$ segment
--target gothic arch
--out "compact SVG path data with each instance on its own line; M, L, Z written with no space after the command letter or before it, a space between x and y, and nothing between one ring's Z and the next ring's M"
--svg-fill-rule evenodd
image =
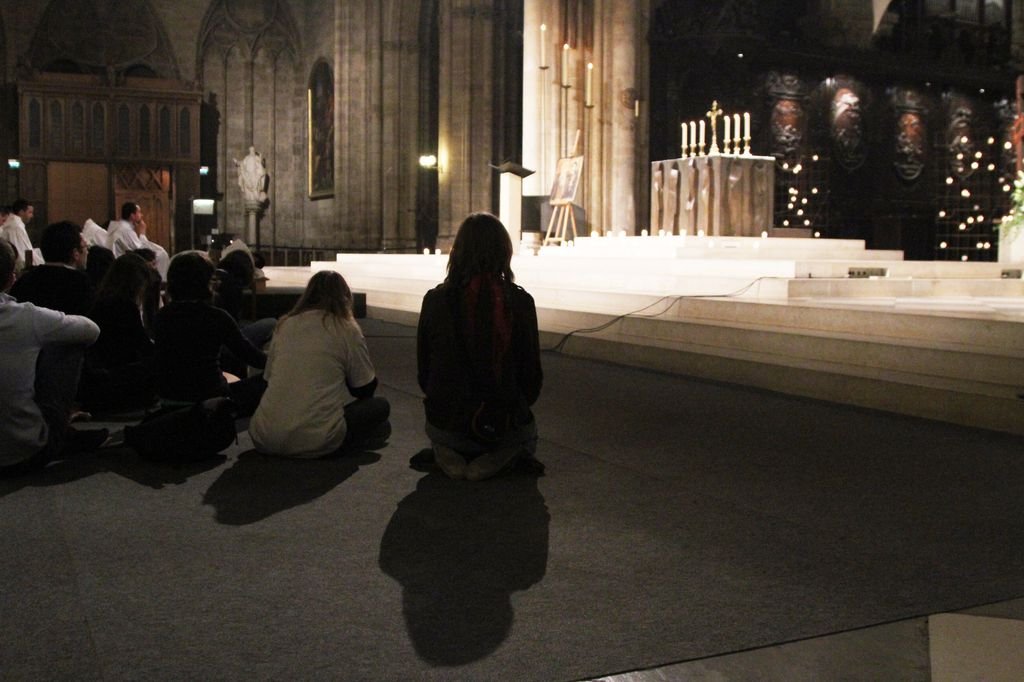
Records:
M27 55L29 64L35 69L46 70L53 68L106 75L112 83L128 75L152 75L163 78L180 79L179 71L167 33L162 22L147 0L122 0L116 3L96 0L51 0L35 31Z
M301 43L297 26L284 0L214 0L204 18L196 43L197 77L203 91L205 120L202 125L209 133L203 144L217 149L203 148L203 158L216 159L214 177L220 201L218 208L222 223L230 233L245 234L244 202L236 182L233 159L243 156L251 144L266 158L270 184L268 190L269 202L264 211L255 245L298 245L303 241L302 204L306 176L304 159L294 153L303 146L305 138L305 74L300 74Z

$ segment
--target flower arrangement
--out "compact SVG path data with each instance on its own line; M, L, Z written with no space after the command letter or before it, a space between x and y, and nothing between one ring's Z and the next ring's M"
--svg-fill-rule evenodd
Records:
M1002 219L999 230L1001 238L1006 241L1012 241L1024 228L1024 171L1018 171L1016 178L1013 183L1013 190L1011 194L1011 205L1009 211Z

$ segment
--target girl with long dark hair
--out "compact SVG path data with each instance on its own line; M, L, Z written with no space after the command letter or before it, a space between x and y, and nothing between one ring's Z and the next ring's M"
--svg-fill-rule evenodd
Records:
M417 337L418 382L425 394L426 430L438 465L450 478L485 479L508 469L521 457L534 457L538 432L531 407L538 398L542 383L536 310L532 296L515 284L511 268L512 244L503 223L490 213L474 213L463 220L450 253L446 280L424 296Z

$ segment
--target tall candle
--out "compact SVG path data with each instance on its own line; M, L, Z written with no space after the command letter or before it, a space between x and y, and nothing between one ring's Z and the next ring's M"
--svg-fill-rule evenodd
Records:
M568 74L569 68L569 53L570 47L568 43L563 44L562 57L562 86L567 87L569 86Z
M699 121L699 145L704 147L705 141L705 122L703 119Z
M742 139L741 123L740 118L740 113L732 114L734 125L735 136L737 143L737 153L739 153L739 143Z
M690 121L688 125L689 125L689 132L690 142L691 146L696 146L697 141L696 130L696 125L694 121Z
M588 63L587 68L585 82L585 104L588 108L593 105L592 99L593 71L594 67L593 63Z
M744 138L749 140L751 136L750 127L750 113L745 111L743 115L744 123Z
M682 156L685 156L687 152L687 126L686 122L681 122L681 142Z
M542 23L540 26L540 49L539 66L542 70L547 68L546 57L546 52L547 38L546 33L547 29L546 24Z
M634 112L635 118L639 118L640 114L640 100L635 98L634 103Z
M730 140L730 116L726 114L723 118L724 120L724 143L726 154L729 150Z

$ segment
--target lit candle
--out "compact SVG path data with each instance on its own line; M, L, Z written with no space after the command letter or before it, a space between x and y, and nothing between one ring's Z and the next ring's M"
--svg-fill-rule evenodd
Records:
M705 128L706 130L705 122L702 118L699 122L699 141L698 143L702 148L705 144Z
M546 29L547 31L546 24L542 23L540 26L540 49L539 68L543 69L547 69L546 58L546 46L547 42Z
M728 153L730 144L730 116L725 114L724 119L724 142L725 152Z
M593 105L592 98L592 91L593 71L594 67L593 63L588 63L587 67L585 83L585 104L588 108Z
M744 139L749 140L751 136L750 127L750 113L746 111L743 115L744 123Z
M568 75L569 67L569 53L570 47L568 43L563 44L562 61L562 87L569 87Z
M686 156L687 151L687 127L686 122L681 122L681 142L682 156Z

